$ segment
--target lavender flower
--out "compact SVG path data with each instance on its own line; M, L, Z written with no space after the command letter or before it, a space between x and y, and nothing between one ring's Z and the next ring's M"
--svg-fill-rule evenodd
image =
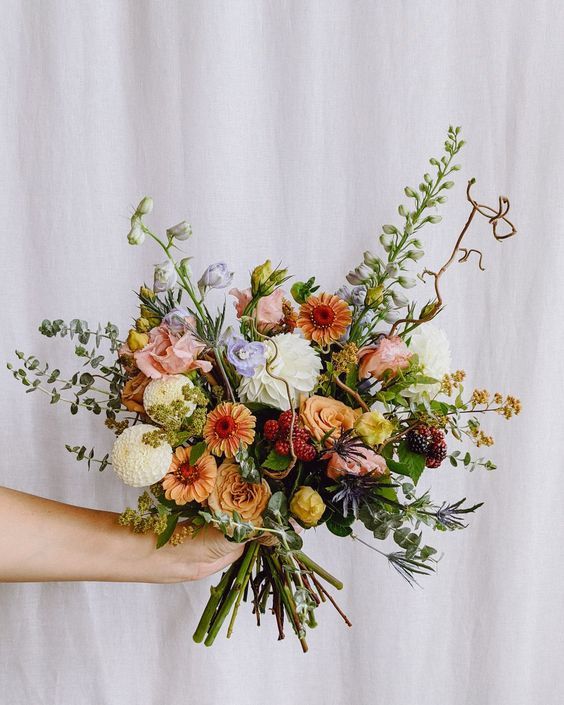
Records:
M167 314L164 316L163 321L174 335L183 335L186 331L186 320L190 315L189 311L183 307L178 307L173 309Z
M267 350L265 344L258 342L249 342L238 336L231 336L227 342L227 359L234 367L239 374L245 377L253 377L258 367L265 365Z
M208 289L222 289L227 287L232 281L234 274L233 272L229 272L227 264L223 262L218 262L207 267L198 283L199 290L203 293Z
M177 274L173 264L169 259L155 266L154 277L154 286L153 288L156 293L160 293L168 290L174 287L177 281Z

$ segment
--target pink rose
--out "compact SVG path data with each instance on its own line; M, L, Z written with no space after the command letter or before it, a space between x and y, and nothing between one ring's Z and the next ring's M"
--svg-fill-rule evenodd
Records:
M368 448L362 447L355 447L355 452L347 459L342 458L337 452L330 453L329 461L326 472L331 479L336 480L341 476L346 474L350 475L361 476L370 474L376 477L382 476L388 473L388 469L384 458Z
M197 359L198 354L205 350L205 345L197 341L191 332L186 332L181 336L173 334L164 323L157 327L152 329L149 335L149 343L141 350L134 353L134 358L139 369L148 377L155 379L165 376L183 373L199 368L208 373L212 367L210 362ZM196 323L193 318L187 322L192 326Z
M392 374L396 374L398 370L407 368L412 355L407 346L400 337L396 336L389 338L384 337L374 346L366 346L360 349L358 353L359 367L359 375L361 379L365 379L369 377L380 379L383 375L385 371L389 370Z
M284 314L282 306L285 293L282 289L277 289L271 294L260 299L255 310L254 315L259 331L264 333L277 324L284 318ZM237 314L239 318L243 315L244 310L251 300L252 296L250 288L241 291L235 288L228 292L236 298L235 306Z

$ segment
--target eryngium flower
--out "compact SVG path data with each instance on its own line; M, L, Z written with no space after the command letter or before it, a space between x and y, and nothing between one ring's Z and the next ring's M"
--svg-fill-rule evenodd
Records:
M155 426L148 424L138 424L124 430L117 438L112 449L111 460L113 468L116 473L125 484L135 487L141 487L148 486L162 479L169 469L172 457L172 447L164 440L157 446L149 445L143 441L144 434L154 432Z
M291 399L294 406L300 393L308 394L312 391L316 384L322 365L319 355L305 339L293 334L285 333L273 337L265 343L267 350L267 363L258 367L254 376L243 378L238 389L239 398L243 401L263 403L278 409L286 410L290 408L290 402L286 387L288 385Z

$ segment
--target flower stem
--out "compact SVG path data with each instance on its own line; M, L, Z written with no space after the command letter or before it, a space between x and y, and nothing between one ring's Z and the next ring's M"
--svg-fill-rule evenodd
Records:
M257 559L260 546L257 542L253 542L250 549L247 550L252 554L246 571L243 577L242 583L235 602L232 614L227 633L227 638L231 637L241 601L243 597L246 588L251 576L253 568Z
M224 594L233 580L238 564L234 563L226 572L224 572L218 585L211 588L211 593L210 597L195 631L192 639L199 644L203 641L218 606Z
M295 554L297 560L302 563L311 571L318 575L334 587L340 591L343 587L343 583L332 575L327 571L316 563L305 554L300 551L296 551Z
M234 582L228 593L226 598L214 616L209 628L207 636L204 643L208 647L212 645L222 625L234 604L238 595L243 589L244 584L246 584L245 578L249 579L247 574L250 566L255 557L259 545L253 542L246 548L242 559L238 566L238 571Z

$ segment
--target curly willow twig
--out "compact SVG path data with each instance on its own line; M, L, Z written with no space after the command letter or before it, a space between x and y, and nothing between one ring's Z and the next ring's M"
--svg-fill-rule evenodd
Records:
M466 197L472 208L466 222L459 235L449 258L441 268L436 272L425 269L422 275L423 279L426 275L434 277L434 284L436 300L426 307L418 319L408 318L400 319L394 323L390 331L390 337L396 334L398 327L403 324L410 324L414 327L431 320L439 313L443 306L443 301L439 287L440 278L453 263L460 254L459 262L466 262L472 253L477 254L479 258L478 265L481 271L485 269L482 264L483 254L479 249L461 247L462 242L474 218L477 213L485 217L492 227L492 234L497 241L505 240L515 235L517 231L514 225L507 217L510 207L509 199L504 196L499 196L497 209L487 205L478 203L471 195L471 188L475 182L474 178L469 180L466 192ZM499 234L498 227L501 222L510 228L507 233Z

